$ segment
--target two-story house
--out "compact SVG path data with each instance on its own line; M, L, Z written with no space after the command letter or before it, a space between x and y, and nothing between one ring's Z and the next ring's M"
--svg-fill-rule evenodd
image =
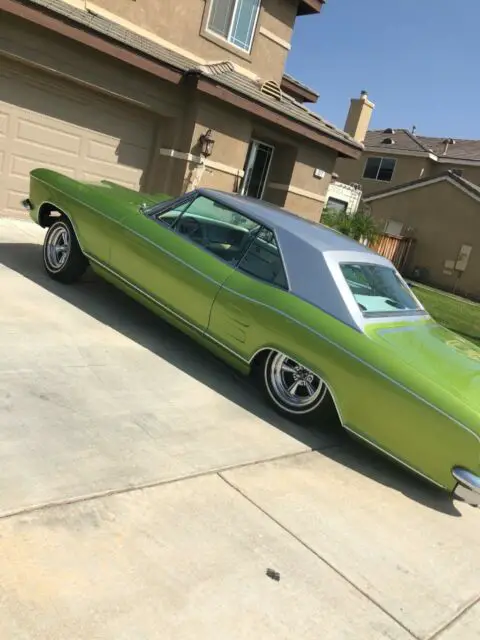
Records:
M348 184L359 184L365 196L420 179L437 177L450 171L475 184L480 185L480 140L457 140L450 138L437 138L418 135L412 130L387 128L383 130L369 130L364 138L365 151L359 159L353 160L339 159L336 169L341 181Z
M356 120L363 123L363 128L354 130L355 123L347 122L345 128L366 144L364 154L357 160L339 159L336 166L339 181L363 191L363 198L370 208L372 215L379 221L380 229L397 240L405 236L412 239L404 270L408 275L448 290L461 293L480 300L480 141L425 137L408 130L388 128L383 130L367 131L372 109L366 102L356 105L364 115Z
M80 180L110 179L135 189L176 195L199 184L265 199L317 221L320 216L337 158L359 158L363 147L356 139L322 119L304 105L317 99L317 93L283 72L296 18L319 13L325 0L99 0L0 0L0 212L15 212L28 187L28 173L34 166L48 166Z

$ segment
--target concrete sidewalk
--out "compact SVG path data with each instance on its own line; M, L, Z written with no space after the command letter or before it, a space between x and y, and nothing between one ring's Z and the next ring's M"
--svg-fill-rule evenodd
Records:
M394 640L480 640L480 511L457 502L355 443L332 426L323 433L297 427L270 411L252 388L214 358L119 292L90 275L80 284L68 287L56 284L44 275L41 259L42 230L27 221L0 219L0 548L1 601L0 638L28 640L252 639ZM279 582L265 575L268 567L280 573Z

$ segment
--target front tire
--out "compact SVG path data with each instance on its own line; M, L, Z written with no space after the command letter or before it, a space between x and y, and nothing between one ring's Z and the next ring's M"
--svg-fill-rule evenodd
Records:
M44 266L47 273L51 278L66 284L72 283L80 279L88 266L88 262L81 250L72 225L68 219L63 216L50 226L45 237L43 249L43 256Z
M324 381L318 376L281 352L273 351L267 355L263 365L263 381L267 399L279 413L298 422L306 422L321 415L325 412L328 401L328 390Z

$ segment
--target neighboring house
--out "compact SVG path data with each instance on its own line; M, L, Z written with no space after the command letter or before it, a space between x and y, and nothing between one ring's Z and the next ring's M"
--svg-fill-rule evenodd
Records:
M404 270L406 274L427 283L480 300L480 187L450 171L439 175L423 178L396 186L390 186L382 191L370 195L365 198L373 216L378 219L383 229L390 235L410 237L414 239Z
M0 212L15 212L28 189L28 173L35 166L46 166L81 180L109 179L143 191L177 194L199 185L240 192L286 207L310 219L319 220L326 195L337 158L359 159L363 147L358 139L333 126L305 107L305 103L317 101L318 94L283 72L297 16L318 14L325 0L135 0L0 0Z
M364 139L365 152L358 160L339 159L335 169L343 183L359 183L366 195L415 180L440 175L446 171L450 170L476 184L480 184L480 140L455 140L451 138L436 138L417 135L405 129L369 130Z

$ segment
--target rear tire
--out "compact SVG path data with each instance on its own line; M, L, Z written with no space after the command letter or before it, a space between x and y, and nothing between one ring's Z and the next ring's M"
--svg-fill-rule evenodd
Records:
M266 398L276 411L282 415L302 424L310 424L326 418L331 411L331 401L326 384L320 377L281 352L271 351L263 361L260 372Z
M46 234L43 247L43 260L45 269L50 278L63 283L68 284L78 281L84 273L89 263L81 250L72 225L67 217L63 216L50 226Z

